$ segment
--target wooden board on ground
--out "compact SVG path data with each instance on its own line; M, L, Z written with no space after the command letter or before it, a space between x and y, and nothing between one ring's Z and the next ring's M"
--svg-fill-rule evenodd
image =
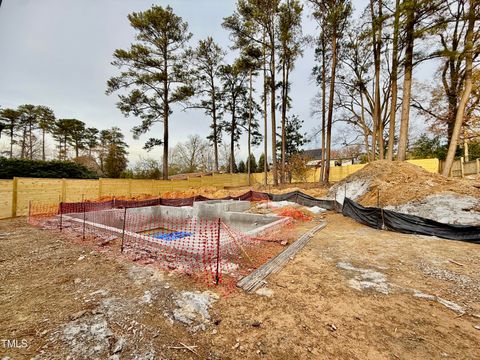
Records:
M265 284L265 280L268 276L281 270L291 258L301 250L316 233L324 228L327 224L326 222L322 222L304 234L292 244L274 258L257 269L247 276L241 279L236 285L248 292L252 292L263 286Z

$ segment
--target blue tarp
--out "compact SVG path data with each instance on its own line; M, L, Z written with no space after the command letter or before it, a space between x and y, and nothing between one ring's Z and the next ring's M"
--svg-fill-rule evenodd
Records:
M157 239L168 241L178 240L179 239L193 235L191 234L193 233L179 231L181 232L163 233L154 233L150 235Z

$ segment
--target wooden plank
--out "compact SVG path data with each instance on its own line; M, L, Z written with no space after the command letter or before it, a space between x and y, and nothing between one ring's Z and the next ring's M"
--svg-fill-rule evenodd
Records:
M16 216L23 216L28 214L29 204L31 200L33 203L52 204L56 204L61 201L62 191L62 179L51 179L29 178L17 178L16 203Z
M17 215L17 209L18 193L17 188L18 190L18 179L15 177L14 176L13 182L12 195L11 214L12 217L16 217Z
M13 189L13 180L0 180L0 219L8 218L12 217L12 211Z
M304 234L292 244L275 257L257 269L247 276L241 279L236 285L248 292L252 292L263 286L265 284L265 280L268 276L281 270L292 257L305 247L305 246L314 235L325 227L327 223L323 222Z

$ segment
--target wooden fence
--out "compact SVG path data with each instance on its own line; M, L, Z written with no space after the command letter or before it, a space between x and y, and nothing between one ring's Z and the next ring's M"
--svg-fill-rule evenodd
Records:
M207 176L195 177L182 180L148 180L126 179L98 179L93 180L73 179L14 178L13 180L0 180L0 219L27 215L30 201L52 204L62 202L77 202L86 199L97 199L103 196L133 196L142 194L154 196L160 196L167 191L180 191L188 189L209 186L220 188L228 186L236 187L248 185L248 176L244 174L214 174Z
M357 164L353 165L330 167L330 176L329 178L330 182L337 182L363 168L367 164ZM421 167L430 172L437 173L439 172L439 159L416 159L414 160L408 160L408 162ZM309 170L306 176L306 182L318 182L320 177L320 168ZM264 181L264 173L257 173L252 175L252 182L262 184ZM272 175L270 172L268 175L268 183L272 185L273 181ZM301 179L298 179L294 178L291 182L305 182Z
M452 170L451 168L450 176L455 177L463 177L471 175L480 175L480 158L472 161L465 162L463 156L459 160L455 160L452 165ZM440 165L440 171L442 171L445 162L441 160Z

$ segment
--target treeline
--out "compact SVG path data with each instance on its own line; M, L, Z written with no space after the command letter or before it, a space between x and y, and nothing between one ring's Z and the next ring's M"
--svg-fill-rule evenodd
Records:
M320 88L315 109L322 119L322 143L328 159L330 150L332 126L334 122L345 124L345 131L354 142L363 146L369 161L377 159L402 160L413 155L412 140L416 134L411 134L410 118L412 107L416 110L415 115L423 117L434 134L445 140L446 148L444 174L448 175L461 137L467 149L469 142L480 136L480 129L478 125L480 93L479 72L473 70L473 64L478 61L480 38L478 28L480 6L477 0L460 0L451 2L440 0L398 0L392 1L370 0L358 19L353 17L352 4L350 0L309 0L320 32L316 37L315 55L317 64L312 71ZM439 65L436 74L424 87L414 81L413 76L415 67L433 60ZM323 175L324 180L328 179L328 164Z
M46 106L26 104L14 109L8 108L0 109L1 134L5 134L9 139L9 150L4 154L10 159L17 158L23 160L47 160L47 137L51 136L56 144L56 159L61 162L46 162L44 170L39 162L17 162L23 164L28 168L28 164L33 164L38 171L47 173L51 172L51 166L59 165L59 173L62 173L64 166L69 166L67 160L71 160L88 168L90 172L87 176L97 176L118 177L127 167L127 145L124 140L124 136L118 127L102 130L92 127L88 127L83 121L76 119L57 119L52 109ZM13 176L32 176L36 170L32 170L32 174L20 172ZM77 177L74 173L73 177Z
M136 42L132 43L130 48L115 50L113 63L121 72L109 80L107 94L120 92L118 106L125 116L133 115L141 119L141 123L133 128L134 135L139 136L146 133L157 123L163 123L163 138L150 138L145 145L146 149L159 145L163 146L162 174L165 179L170 171L169 125L175 104L180 104L185 108L202 109L211 120L211 132L208 137L213 150L213 171L221 171L220 150L223 136L228 139L229 149L228 171L234 172L237 164L235 154L241 135L246 134L248 159L252 152L250 147L258 145L263 141L265 154L263 168L267 167L268 154L274 154L271 161L277 183L277 152L281 165L280 169L285 170L287 147L296 146L296 152L304 142L303 135L298 131L290 137L295 138L296 144L288 139L288 127L299 121L290 111L291 106L289 77L295 62L302 53L302 37L301 20L303 7L298 0L284 1L242 1L238 3L240 13L224 19L223 27L230 31L234 41L232 47L239 55L232 63L225 60L226 51L210 36L194 45L190 43L192 35L188 29L188 23L174 13L171 7L152 6L149 10L131 13L128 17L131 25L136 31ZM254 86L260 76L262 84L259 96L254 96L258 89ZM266 134L269 111L271 116L270 135ZM247 162L247 172L252 172L251 163ZM281 114L278 124L275 115L278 110ZM263 133L259 130L263 122Z
M409 148L410 115L412 105L422 114L434 119L448 143L446 174L453 159L462 130L471 129L478 118L478 92L472 91L474 78L473 63L478 61L479 47L479 3L475 0L448 2L441 0L371 0L358 18L354 18L351 0L238 0L233 14L224 18L223 27L230 32L231 46L238 56L233 62L225 63L225 50L210 37L192 45L187 21L176 15L171 7L153 6L147 10L130 14L128 18L136 33L136 41L127 49L116 49L112 64L120 70L119 75L109 79L107 93L120 92L118 107L126 116L133 115L142 120L132 131L137 136L147 133L155 123L163 123L163 138L149 138L145 147L163 146L163 178L169 173L169 127L175 103L187 108L202 109L211 120L211 133L208 137L213 150L215 172L219 170L219 149L223 134L229 139L229 172L235 171L235 153L242 132L247 134L247 153L251 155L251 147L263 142L264 170L270 157L274 183L285 181L289 157L287 149L292 146L294 136L288 137L287 129L294 116L291 112L291 74L305 47L313 43L315 48L315 65L312 70L318 89L313 111L319 116L322 151L322 181L328 182L334 124L346 124L343 145L361 145L368 161L379 159L404 160L410 155ZM413 81L413 71L416 66L433 59L440 63L441 85L431 93L438 101L419 101ZM302 16L306 10L317 23L317 33L307 37L302 32ZM294 145L296 153L301 147Z

